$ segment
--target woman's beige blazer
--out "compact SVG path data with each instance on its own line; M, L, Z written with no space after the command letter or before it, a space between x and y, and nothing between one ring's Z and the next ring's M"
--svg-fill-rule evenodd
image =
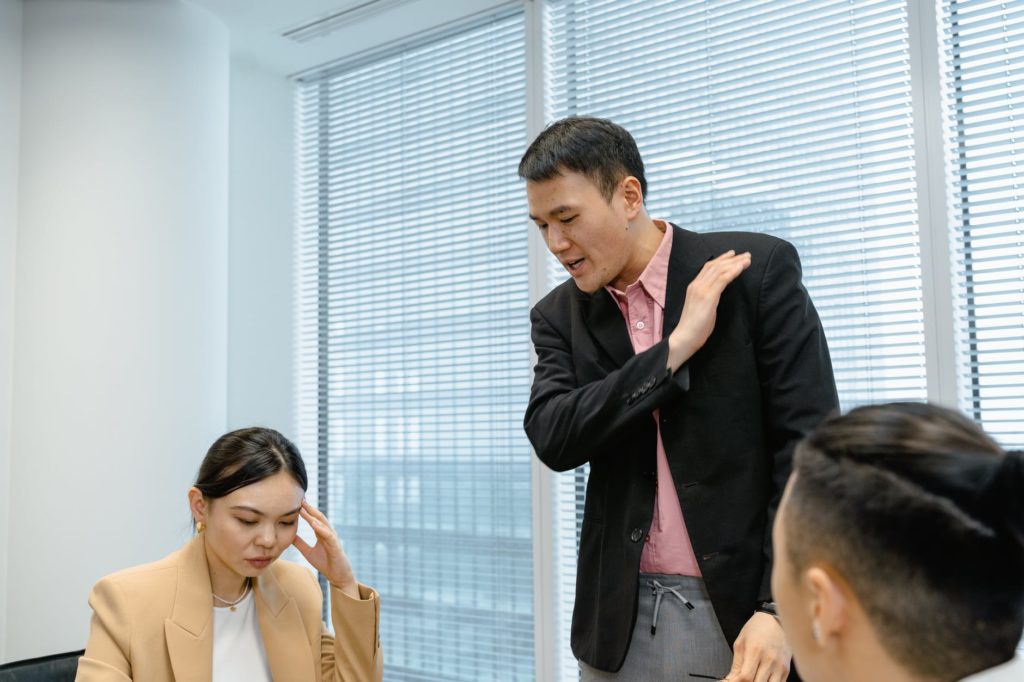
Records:
M213 639L213 613L210 578L202 533L179 550L157 562L124 570L103 578L94 587L88 601L94 611L88 645L79 663L76 680L83 682L122 682L129 679L144 682L211 682ZM331 587L332 622L337 636L328 635L321 621L321 590L311 571L298 565L278 560L254 581L255 606L271 673L275 682L358 682L381 681L383 660L379 642L379 595L370 588L359 585L361 601Z

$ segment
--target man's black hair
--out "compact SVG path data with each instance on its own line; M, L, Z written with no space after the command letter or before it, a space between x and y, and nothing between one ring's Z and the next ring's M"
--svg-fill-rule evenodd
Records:
M647 195L647 183L642 159L635 141L629 132L609 120L594 117L572 116L552 123L531 144L520 161L518 172L520 177L528 181L538 182L549 180L567 171L580 173L591 179L606 199L610 201L619 182L625 177L632 176L638 179L645 200Z

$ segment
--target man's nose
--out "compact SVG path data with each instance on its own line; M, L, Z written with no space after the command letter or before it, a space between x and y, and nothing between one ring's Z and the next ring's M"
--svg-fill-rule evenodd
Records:
M555 224L549 224L546 233L547 246L552 253L557 254L569 248L570 243L561 227Z

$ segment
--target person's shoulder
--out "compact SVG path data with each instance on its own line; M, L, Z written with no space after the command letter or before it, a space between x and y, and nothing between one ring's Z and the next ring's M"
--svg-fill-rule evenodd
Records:
M1015 657L1000 665L963 678L962 682L1019 682L1024 679L1024 657L1016 656Z
M788 250L793 248L789 242L779 237L766 233L742 231L710 231L706 232L692 233L707 244L713 253L719 253L732 249L738 252L749 251L753 256L770 254L780 248Z
M179 564L178 559L179 552L175 552L160 560L119 570L105 576L95 583L88 598L93 609L138 614L155 614L167 612L172 603L177 581Z
M138 586L145 586L157 582L169 580L174 580L177 574L180 549L159 560L122 569L109 574L100 579L96 585L117 585L123 589L127 589Z
M559 318L563 316L564 311L568 310L572 304L589 295L582 293L572 278L568 278L550 291L537 302L533 308L547 318L555 317Z

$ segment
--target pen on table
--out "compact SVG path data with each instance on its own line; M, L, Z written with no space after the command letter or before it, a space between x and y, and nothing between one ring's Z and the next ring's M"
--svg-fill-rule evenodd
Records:
M708 675L693 673L689 673L690 677L713 680L720 680L720 678L716 676Z

